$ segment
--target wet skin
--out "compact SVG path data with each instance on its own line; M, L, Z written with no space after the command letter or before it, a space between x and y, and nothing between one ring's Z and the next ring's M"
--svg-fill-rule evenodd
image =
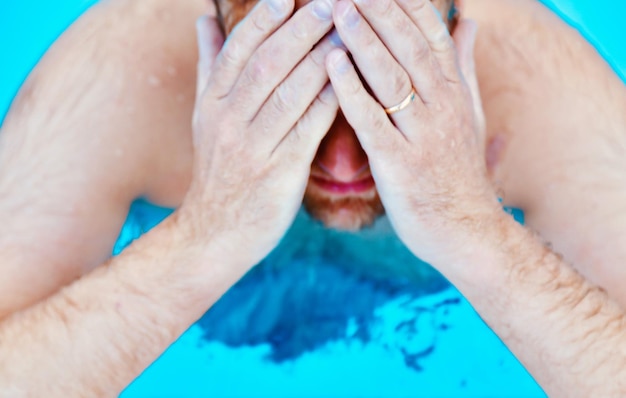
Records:
M29 78L5 120L0 137L0 206L5 234L1 234L0 339L6 349L0 350L0 385L14 385L36 396L66 395L87 396L116 395L212 304L254 262L232 261L233 256L248 256L251 250L241 250L242 238L230 239L239 249L224 256L222 240L203 232L195 241L173 217L133 244L123 255L107 261L132 200L140 195L162 205L180 207L191 178L191 121L197 61L193 21L206 10L207 0L134 2L114 0L97 4L56 43ZM492 327L538 378L551 396L624 396L624 380L624 317L609 296L625 306L625 210L626 91L622 82L581 36L533 0L473 0L466 3L463 13L480 24L476 58L489 136L502 136L506 147L499 162L494 178L502 184L505 203L525 209L528 227L534 229L596 286L586 282L541 243L506 217L494 230L493 223L471 223L478 229L466 232L467 223L455 222L434 247L415 237L410 243L442 256L461 255L462 262L440 257L437 262ZM230 237L244 230L259 237L275 227L277 217L265 215L263 224L232 222L228 212L213 212L208 222ZM303 186L317 143L301 166ZM274 192L267 194L265 204L284 211ZM268 207L247 203L238 209L262 210ZM455 199L470 211L475 203ZM81 353L69 361L64 352ZM245 187L229 196L237 199ZM429 169L413 167L424 175Z
M304 198L304 206L309 213L328 227L347 230L357 230L374 222L376 218L383 214L384 210L369 168L368 159L353 130L340 111L320 146L314 161L311 166L311 173ZM235 26L256 4L257 0L217 0L217 5L224 31L228 35ZM455 22L447 18L453 14L451 0L432 0L450 28ZM306 4L311 0L296 0L296 10Z

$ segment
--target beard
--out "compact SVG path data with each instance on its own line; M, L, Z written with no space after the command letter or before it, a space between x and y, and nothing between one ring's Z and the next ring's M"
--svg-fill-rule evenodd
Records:
M384 214L384 208L377 191L374 188L372 191L361 194L349 196L332 196L325 193L314 187L309 183L305 193L303 203L306 210L312 217L322 222L326 227L340 230L355 231L370 225L379 217Z

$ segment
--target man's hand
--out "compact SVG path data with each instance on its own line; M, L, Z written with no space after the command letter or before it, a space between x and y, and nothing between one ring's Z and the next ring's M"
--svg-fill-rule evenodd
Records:
M198 82L198 97L194 119L194 142L195 154L193 183L179 213L179 219L189 227L193 236L199 239L214 239L224 257L248 267L263 259L276 245L292 222L301 203L311 164L320 142L334 120L338 107L337 101L329 84L324 62L327 55L335 46L329 38L322 39L332 27L332 1L316 0L299 10L281 26L290 15L294 6L293 0L261 1L235 29L217 57L202 49L213 35L203 20L199 21L200 55Z
M362 0L353 2L340 0L335 9L336 26L362 76L373 92L371 97L344 52L336 50L330 54L328 60L329 75L346 118L354 128L370 160L373 175L389 217L400 237L417 256L435 265L448 262L450 254L462 252L465 237L476 224L487 218L493 219L501 213L496 196L487 177L484 159L484 124L473 66L472 52L475 27L471 22L461 21L455 32L456 46L429 0ZM417 96L406 108L387 115L385 109L401 103L414 88ZM461 66L457 60L456 48L461 52ZM465 69L467 81L460 70Z
M335 22L338 31L375 99L367 91L345 53L333 50L327 61L329 76L346 118L354 128L367 154L383 203L398 234L415 254L432 264L456 285L482 317L524 364L550 396L623 396L625 391L626 337L626 316L616 303L601 289L589 283L531 233L502 212L487 176L483 152L484 142L481 120L475 116L480 110L461 71L475 89L471 59L472 25L462 21L455 32L456 46L428 0L340 0L335 7ZM417 94L413 101L407 96L413 88ZM457 62L456 48L461 56Z

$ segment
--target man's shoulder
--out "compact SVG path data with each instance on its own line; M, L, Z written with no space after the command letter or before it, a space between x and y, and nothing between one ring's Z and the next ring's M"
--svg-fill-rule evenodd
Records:
M551 172L560 173L564 167L575 171L577 167L590 168L589 159L599 160L607 142L623 138L623 127L626 123L623 111L626 106L626 90L620 79L596 50L584 37L539 2L532 0L473 0L467 3L466 15L479 21L479 31L476 52L477 71L483 104L486 114L489 139L496 139L501 153L501 159L494 173L496 180L516 180L504 182L509 198L528 196L529 185L543 177L552 178ZM515 206L528 205L518 201ZM574 159L584 160L579 165Z

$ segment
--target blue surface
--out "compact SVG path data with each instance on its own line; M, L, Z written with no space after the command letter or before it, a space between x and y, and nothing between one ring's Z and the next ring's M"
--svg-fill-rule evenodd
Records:
M456 397L540 397L544 395L516 360L484 324L458 292L425 265L412 258L381 221L373 232L350 235L321 230L301 213L294 227L278 249L231 290L199 323L195 325L124 393L125 397L267 396L272 397L336 396L349 397L433 396ZM0 7L0 50L5 61L0 63L0 115L4 115L12 98L30 69L49 45L94 0L67 0L60 2L37 0L3 1ZM569 21L579 27L607 58L622 76L626 76L626 52L615 21L626 14L626 2L612 2L610 9L586 0L545 0ZM419 288L399 280L385 280L353 272L351 265L355 262L366 264L402 263L420 270L426 283ZM170 212L137 201L120 236L119 250Z
M431 268L413 257L395 236L384 218L371 229L353 235L324 229L302 212L277 249L230 290L220 301L125 392L124 397L182 396L283 397L321 396L354 397L455 396L474 397L544 397L543 393L515 358L480 319L460 293ZM133 206L116 250L120 250L166 215L169 211L138 201ZM362 270L386 268L393 263L403 264L420 275L411 282L389 276L369 275ZM514 215L520 220L521 212L515 210Z

